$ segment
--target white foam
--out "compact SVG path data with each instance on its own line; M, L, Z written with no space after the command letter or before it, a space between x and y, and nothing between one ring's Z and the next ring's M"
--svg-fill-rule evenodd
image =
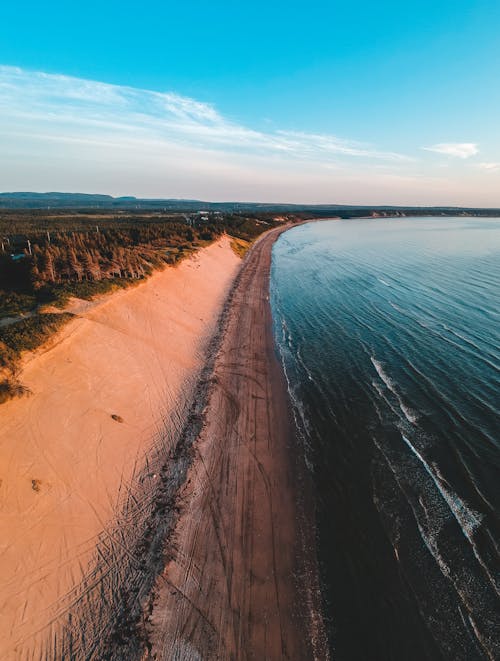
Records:
M310 425L305 412L303 403L297 395L296 390L292 384L287 366L286 354L288 353L293 363L293 356L289 339L290 336L285 319L281 315L282 342L276 341L281 363L287 386L288 393L291 403L291 407L296 429L303 443L305 451L304 454L304 460L309 471L313 473L313 466L310 461L308 455L308 451L310 451Z
M380 362L371 355L370 359L376 370L378 375L385 384L392 392L395 385L391 378L387 375L382 366Z
M476 512L466 505L466 504L459 496L448 489L439 478L429 464L412 444L406 436L402 433L402 438L410 449L423 465L425 469L432 479L438 490L446 502L460 526L464 534L470 543L474 546L472 537L476 529L480 526L484 516L480 513Z
M418 421L418 414L404 403L400 395L397 390L396 384L384 370L380 362L371 355L370 359L376 370L379 377L390 391L396 398L400 409L409 423L413 425L416 425Z

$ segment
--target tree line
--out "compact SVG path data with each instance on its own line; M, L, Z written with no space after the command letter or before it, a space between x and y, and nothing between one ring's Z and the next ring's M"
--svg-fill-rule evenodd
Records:
M97 284L121 280L129 281L144 278L154 270L166 264L173 264L205 243L215 239L225 232L239 238L250 240L269 227L269 223L255 218L228 216L214 222L193 225L178 221L138 220L133 218L101 220L99 225L86 224L83 229L79 219L77 229L70 229L77 224L69 219L66 226L58 219L53 228L46 220L44 231L34 228L28 234L2 236L3 249L0 253L0 315L31 308L40 303L58 301L60 291L91 294ZM5 233L5 221L2 228Z

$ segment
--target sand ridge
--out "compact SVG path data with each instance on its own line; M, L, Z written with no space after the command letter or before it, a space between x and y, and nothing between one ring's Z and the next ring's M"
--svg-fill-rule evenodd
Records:
M159 434L167 443L182 426L185 407L204 362L204 352L241 261L232 251L227 236L174 268L165 269L137 287L113 294L91 305L73 309L78 314L48 347L26 360L19 378L34 394L0 406L0 659L41 658L41 647L55 634L71 600L71 594L85 573L97 543L143 466L144 457Z

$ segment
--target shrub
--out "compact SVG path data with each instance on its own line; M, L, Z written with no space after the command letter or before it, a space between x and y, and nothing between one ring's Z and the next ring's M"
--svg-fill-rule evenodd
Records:
M0 404L1 404L11 399L22 396L26 394L29 394L29 390L24 386L12 378L7 378L0 382Z
M51 313L49 314L37 314L30 318L22 320L4 327L0 327L0 350L4 344L7 348L7 360L18 357L22 351L35 349L46 341L54 332L60 328L74 316L69 313ZM0 357L0 365L2 360Z

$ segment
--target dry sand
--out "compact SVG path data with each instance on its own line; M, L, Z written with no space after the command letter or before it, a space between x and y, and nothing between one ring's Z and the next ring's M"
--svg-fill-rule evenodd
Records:
M269 232L250 250L232 297L230 312L220 350L217 356L202 431L193 447L194 457L181 498L183 505L175 532L165 552L171 559L157 580L149 605L146 633L148 651L144 657L163 661L272 660L292 659L298 661L328 658L320 608L308 479L303 463L303 456L292 426L284 376L275 354L272 332L268 287L272 244L281 229Z
M109 525L143 467L145 457L158 437L173 443L176 431L183 425L183 413L204 361L206 347L240 262L231 249L226 237L177 266L156 274L142 285L101 299L97 304L74 306L79 316L65 327L51 344L27 359L19 378L34 393L29 397L9 402L0 406L0 659L39 659L47 653L47 640L57 640L58 630L94 554L97 541L105 538Z

